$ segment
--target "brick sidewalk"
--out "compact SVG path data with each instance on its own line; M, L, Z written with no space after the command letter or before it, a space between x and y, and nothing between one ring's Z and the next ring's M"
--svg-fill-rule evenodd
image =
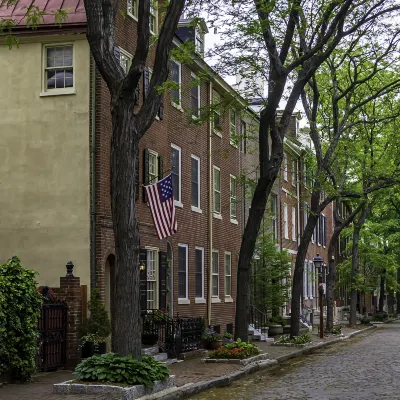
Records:
M108 395L107 397L100 395L57 395L52 393L52 384L58 383L75 378L71 371L56 371L58 372L40 373L35 375L33 383L22 384L10 384L0 388L0 400L42 400L46 398L53 400L114 400ZM229 364L206 364L201 361L202 356L174 364L170 366L171 374L176 375L176 385L181 386L187 383L194 383L208 380L226 375L241 369L241 365ZM265 342L255 342L264 352L268 353L270 359L275 359L282 356L297 352L300 348L296 347L270 346L272 344ZM329 335L322 340L315 331L312 335L314 343L330 341L337 338L337 335ZM342 333L347 336L356 329L342 328Z

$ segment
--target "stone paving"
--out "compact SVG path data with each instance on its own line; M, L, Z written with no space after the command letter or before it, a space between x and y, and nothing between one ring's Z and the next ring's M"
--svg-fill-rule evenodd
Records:
M262 400L266 399L281 400L344 400L367 399L371 400L390 399L400 399L400 321L380 326L374 331L366 333L354 338L317 351L309 356L292 359L271 369L260 372L233 383L230 387L212 390L192 397L193 400L202 400L214 398L221 400L235 399L240 400Z

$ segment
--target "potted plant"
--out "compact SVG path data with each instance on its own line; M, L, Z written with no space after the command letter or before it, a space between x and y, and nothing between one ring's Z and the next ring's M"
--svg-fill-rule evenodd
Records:
M269 336L275 336L283 334L283 328L286 324L286 322L282 316L277 316L270 318L269 323L270 323L268 332Z
M223 344L230 343L234 342L233 341L233 335L231 333L227 332L226 331L223 335L222 340Z
M207 328L204 332L202 339L205 343L205 347L209 349L215 350L221 347L222 345L222 336L211 328Z
M93 289L91 292L90 300L88 304L88 309L90 313L88 320L83 329L84 333L80 340L82 352L82 358L87 358L92 356L95 354L102 354L106 353L106 343L111 331L111 326L107 311L103 303L101 301L99 289Z

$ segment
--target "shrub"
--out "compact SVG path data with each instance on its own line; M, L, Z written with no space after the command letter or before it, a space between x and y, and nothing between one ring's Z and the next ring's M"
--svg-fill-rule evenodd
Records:
M112 353L108 353L101 355L95 355L82 361L75 369L75 374L83 381L110 383L126 385L144 385L148 387L152 387L155 381L161 381L167 379L169 376L168 368L164 365L160 363L150 356L143 356L140 361L131 357L122 357Z
M224 338L228 339L232 339L233 337L233 335L231 333L227 332L225 332L223 336Z
M297 344L305 344L313 342L311 336L307 333L302 334L302 335L292 338L291 339L289 335L284 335L279 338L277 342L277 343L286 344L284 343Z
M286 326L286 319L285 319L281 316L276 316L269 319L269 323L272 325L279 325Z
M364 316L364 317L361 318L360 323L366 325L370 324L371 320L369 317Z
M222 336L211 328L206 328L202 336L202 340L209 342L222 340Z
M333 327L329 333L337 335L337 334L341 334L341 326L336 326L338 327Z
M210 358L225 359L242 359L246 358L260 354L260 351L258 347L252 344L244 342L239 339L237 341L232 343L228 343L224 345L210 354Z
M36 272L32 271L21 266L19 258L14 256L4 264L0 265L0 373L11 369L14 377L25 381L30 380L31 375L35 370L35 357L38 346L38 320L40 313L42 299L41 295L37 292L37 283L35 279Z
M374 322L375 321L383 322L387 320L388 316L389 315L385 312L378 312L378 314L377 312L373 318Z

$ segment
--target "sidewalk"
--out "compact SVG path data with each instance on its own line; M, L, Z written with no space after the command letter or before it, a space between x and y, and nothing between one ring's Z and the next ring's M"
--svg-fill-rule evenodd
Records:
M57 383L76 378L71 371L59 371L55 372L41 373L34 376L34 382L23 384L10 384L0 388L0 400L42 400L46 398L53 400L114 400L110 396L98 395L94 396L90 395L64 395L52 393L52 384ZM228 375L238 371L244 368L239 365L218 363L211 366L201 361L202 357L187 360L174 364L169 367L172 375L176 375L176 386L182 386L191 383L197 383L214 379ZM270 359L277 359L297 353L303 348L295 347L273 346L267 342L255 342L264 352L268 353ZM312 332L313 345L323 342L329 342L337 339L340 335L329 335L322 339L319 338L317 332ZM345 336L367 327L358 327L358 329L342 328L342 332Z

